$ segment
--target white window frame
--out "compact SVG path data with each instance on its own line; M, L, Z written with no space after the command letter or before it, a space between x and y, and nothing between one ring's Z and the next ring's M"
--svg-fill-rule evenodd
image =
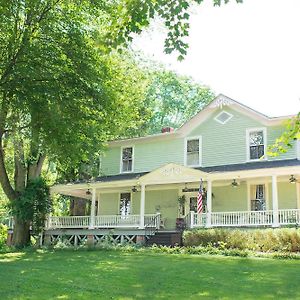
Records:
M188 137L184 139L184 165L188 167L198 167L202 166L202 136L195 136L191 137ZM199 164L197 165L188 165L187 162L187 145L188 141L192 140L196 140L198 139L199 141Z
M126 146L122 146L120 152L120 173L124 174L127 173L133 173L134 171L134 158L135 150L133 145L128 145ZM125 148L132 148L132 170L130 171L123 171L123 149L127 149Z
M223 125L230 121L231 120L233 116L232 114L224 110L223 110L216 116L215 116L214 120L219 123ZM223 113L225 113L229 115L229 118L224 122L223 122L219 120L218 121L218 117Z
M263 161L268 159L267 154L267 128L265 127L261 127L257 128L250 128L246 129L246 162L252 162ZM250 159L250 143L249 139L250 137L250 133L254 132L258 132L256 131L261 131L263 132L264 144L264 156L261 160L261 158L257 159Z

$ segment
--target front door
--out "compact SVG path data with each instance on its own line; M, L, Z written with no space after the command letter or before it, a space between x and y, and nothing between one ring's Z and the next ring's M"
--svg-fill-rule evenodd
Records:
M266 189L264 184L260 184L258 185L252 185L251 188L251 210L254 211L259 211L266 210L266 193L265 191Z
M129 193L121 193L120 196L120 215L122 216L126 216L130 215L131 209L131 194Z

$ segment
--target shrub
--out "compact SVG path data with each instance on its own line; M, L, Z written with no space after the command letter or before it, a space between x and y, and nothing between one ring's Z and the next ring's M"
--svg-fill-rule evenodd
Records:
M4 248L6 246L7 234L7 226L2 224L0 224L0 249Z
M205 247L209 245L213 246L213 247L225 250L231 249L246 250L264 252L300 252L300 230L293 228L282 228L280 229L260 229L252 230L254 229L243 230L233 229L235 230L227 229L203 229L188 231L184 232L183 239L185 246L200 246Z

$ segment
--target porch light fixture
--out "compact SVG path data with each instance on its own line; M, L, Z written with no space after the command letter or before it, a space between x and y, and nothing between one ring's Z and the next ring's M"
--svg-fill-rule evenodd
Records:
M232 181L231 186L235 188L238 187L238 182L237 184L236 179L232 179L234 180Z
M92 194L89 188L86 192L86 195L91 195Z
M297 179L293 176L295 175L291 175L290 179L289 177L289 181L291 184L295 184L297 181Z
M185 186L183 190L182 188L182 192L184 192L184 193L189 191L189 189L187 187L187 183L185 183Z
M137 192L137 190L136 186L133 186L132 188L132 192L135 192L133 193Z

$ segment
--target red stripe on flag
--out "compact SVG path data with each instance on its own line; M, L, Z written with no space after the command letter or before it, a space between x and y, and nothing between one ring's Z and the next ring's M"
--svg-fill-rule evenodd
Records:
M202 213L203 211L203 203L202 188L202 179L201 181L197 197L197 213Z

